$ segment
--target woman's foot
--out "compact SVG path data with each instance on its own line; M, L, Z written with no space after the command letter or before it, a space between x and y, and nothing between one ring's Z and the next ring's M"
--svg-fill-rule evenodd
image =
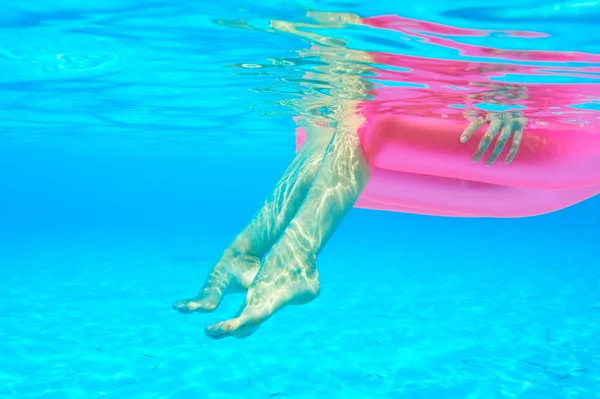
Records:
M314 261L303 261L293 256L285 256L269 255L248 291L245 303L235 318L210 325L204 330L210 338L219 339L231 336L239 338L250 336L261 324L286 305L297 305L310 302L318 296L320 289L317 270Z
M245 255L226 255L219 260L210 274L204 286L195 297L179 301L173 304L173 309L184 314L195 312L205 313L214 311L218 306L223 298L228 294L238 292L242 292L248 289L255 277L260 267L260 260L258 257Z

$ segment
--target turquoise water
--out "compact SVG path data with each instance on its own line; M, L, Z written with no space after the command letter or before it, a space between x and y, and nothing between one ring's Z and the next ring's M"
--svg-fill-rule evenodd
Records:
M294 125L288 99L317 92L320 85L302 79L320 60L298 54L313 43L297 36L270 32L269 20L307 22L306 9L372 16L390 14L469 29L542 31L549 36L535 39L494 34L457 38L461 43L509 49L559 51L600 54L600 2L539 2L505 1L498 5L472 1L456 5L445 2L280 1L170 2L136 0L80 2L61 0L43 5L15 0L0 7L0 251L0 398L280 398L409 399L600 398L600 269L598 241L600 198L593 198L561 211L537 217L516 219L454 219L352 209L319 258L322 294L310 304L283 309L248 339L213 341L204 336L205 325L234 316L245 296L228 296L216 313L184 316L171 311L171 302L194 295L216 259L261 205L295 154ZM355 49L451 59L462 55L409 36L400 46L397 33L362 29L320 29L321 33L345 39ZM598 63L547 63L558 71L551 77L534 77L548 83L598 83ZM600 94L584 97L570 110L597 122ZM566 71L566 67L581 68L577 77Z

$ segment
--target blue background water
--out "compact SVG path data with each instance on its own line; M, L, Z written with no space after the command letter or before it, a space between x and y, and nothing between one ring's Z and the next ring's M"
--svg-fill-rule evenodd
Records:
M210 20L245 18L259 30L270 18L301 20L304 7L372 15L391 13L464 27L541 30L553 35L535 44L553 50L600 51L595 21L600 15L597 1L579 7L543 2L513 9L522 2L502 2L502 8L471 1L453 9L445 2L420 2L401 6L394 2L263 2L181 2L177 4L134 0L111 3L60 1L41 7L18 1L2 6L0 38L0 282L0 398L269 398L600 398L600 268L597 231L600 200L595 198L561 212L534 218L512 220L436 218L353 209L319 259L323 294L309 305L284 310L247 340L210 341L203 336L204 325L233 315L244 297L232 295L215 314L184 316L171 312L170 302L194 294L214 261L260 205L294 155L294 125L286 111L272 103L285 96L286 84L277 70L260 76L241 73L229 66L285 56L306 44L292 37L223 27ZM497 38L469 38L506 48L530 46L530 42ZM247 89L272 87L270 94Z

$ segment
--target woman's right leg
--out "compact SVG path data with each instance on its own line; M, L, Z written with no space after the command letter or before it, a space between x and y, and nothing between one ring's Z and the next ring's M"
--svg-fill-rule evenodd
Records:
M201 312L209 312L215 309L226 294L234 292L242 292L247 289L259 270L261 260L280 237L297 212L305 198L321 164L327 146L333 133L333 128L307 128L308 137L264 204L251 221L224 252L208 276L202 288L195 297L177 302L173 305L174 309L182 313Z

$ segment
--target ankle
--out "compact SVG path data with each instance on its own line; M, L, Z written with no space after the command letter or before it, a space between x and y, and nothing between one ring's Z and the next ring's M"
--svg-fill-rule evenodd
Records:
M243 242L238 242L236 239L224 252L222 258L230 259L241 258L250 258L254 259L258 258L260 260L264 255L247 243Z
M226 249L223 253L221 257L222 260L226 260L237 259L242 258L248 255L248 253L247 249L243 247L238 245L232 244L231 246Z
M282 245L276 245L270 253L265 257L264 264L273 264L290 270L316 270L316 254L313 252L304 250L301 246L284 245L286 243L279 243Z
M230 247L225 251L217 262L217 265L220 264L226 265L227 268L235 270L237 268L241 267L245 269L248 265L252 265L256 264L260 265L261 258L246 251L235 248Z
M279 243L274 248L274 252L279 253L288 258L285 260L294 263L299 263L312 267L316 266L317 252L318 247L314 241L309 239L300 239L297 237L305 237L305 232L301 231L296 224L292 224L288 230L282 237Z

